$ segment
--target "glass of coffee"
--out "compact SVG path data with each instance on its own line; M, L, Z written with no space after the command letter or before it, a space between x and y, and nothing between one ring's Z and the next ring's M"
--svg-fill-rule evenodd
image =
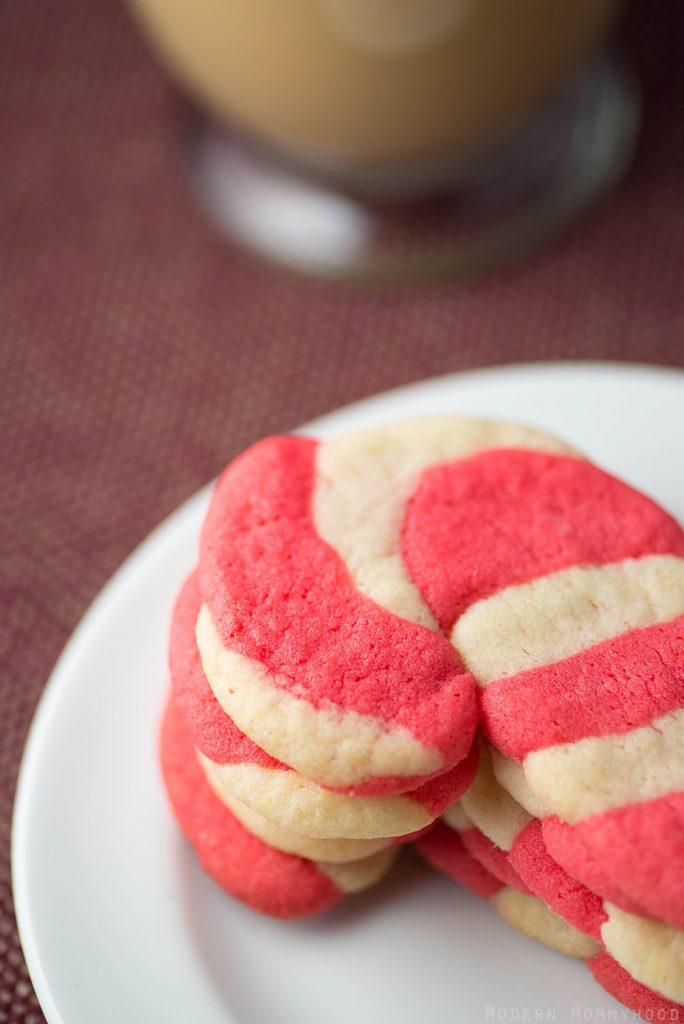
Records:
M620 0L191 0L130 0L133 10L160 56L196 101L189 162L192 184L215 221L240 242L279 262L322 275L388 278L446 272L467 275L504 263L530 250L571 220L618 180L630 160L638 123L638 101L630 74L604 45L619 12Z

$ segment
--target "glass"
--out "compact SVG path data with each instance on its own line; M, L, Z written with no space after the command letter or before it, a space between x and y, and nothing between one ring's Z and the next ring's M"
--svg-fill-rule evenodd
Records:
M516 258L554 233L620 179L631 157L638 121L638 100L630 74L602 45L619 11L619 0L192 0L129 0L158 51L197 102L189 151L190 180L215 222L248 247L282 263L321 275L390 278L445 272L468 275Z

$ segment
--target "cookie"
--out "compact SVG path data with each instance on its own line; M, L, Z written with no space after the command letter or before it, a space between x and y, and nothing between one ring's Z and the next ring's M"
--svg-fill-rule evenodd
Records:
M197 572L193 571L184 582L174 604L169 639L169 666L174 702L195 745L208 758L220 764L253 764L261 767L289 770L289 766L271 756L240 731L229 716L224 712L215 697L204 674L195 636L195 628L201 602Z
M477 762L477 752L474 747L471 754L459 765L411 793L371 797L358 797L332 792L304 778L298 772L263 768L253 765L216 764L200 753L199 760L202 769L214 790L230 799L236 797L280 828L298 832L313 838L327 839L346 838L364 840L401 837L421 830L434 821L455 796L463 792L473 777Z
M488 737L505 755L521 763L529 791L545 810L576 828L586 846L627 897L654 916L684 925L684 820L684 533L671 517L649 499L580 458L539 452L498 450L440 466L425 473L409 503L402 534L403 560L430 608L479 684L481 723Z
M237 801L281 831L320 840L340 842L341 837L351 840L374 842L417 832L429 824L468 787L475 773L478 758L475 750L448 772L431 780L413 792L397 795L365 797L333 792L305 778L285 764L274 759L243 734L218 703L207 681L198 652L194 630L200 599L197 575L193 573L182 587L173 612L170 640L169 657L174 698L194 743L199 750L201 766L212 787L230 808Z
M197 623L198 643L205 671L217 699L239 728L262 748L316 783L361 795L402 793L457 764L470 750L476 719L473 680L442 632L423 588L407 571L401 546L410 506L427 471L448 459L467 464L472 453L505 445L565 452L566 446L540 432L509 424L444 419L397 424L320 443L301 437L270 438L252 448L228 467L216 486L202 532L199 569L203 604Z
M339 838L318 839L285 830L274 824L247 805L223 791L214 790L215 794L241 824L252 834L272 848L304 858L331 864L342 864L368 857L404 839L393 840L389 839L363 840ZM211 777L206 779L212 786Z
M167 706L161 729L160 755L163 778L178 825L194 849L203 868L224 890L256 910L279 918L290 919L317 913L333 907L345 894L362 890L378 881L389 869L396 855L396 849L391 848L359 861L346 864L322 864L274 849L249 832L217 798L208 785L198 765L194 748L179 713L171 700Z
M341 889L336 870L354 875L358 856L385 847L362 861L370 873L392 839L426 826L442 810L445 818L415 842L426 858L495 902L502 916L526 933L588 960L628 1005L671 1007L684 998L682 931L673 926L684 919L684 532L653 502L543 433L507 424L431 419L381 428L320 443L307 438L270 438L231 464L217 485L202 533L199 572L176 609L171 656L175 695L191 738L192 764L204 789L241 830L273 855L302 863ZM482 726L491 743L468 790L475 765L476 694ZM444 809L456 791L462 801ZM494 768L509 792L497 786Z

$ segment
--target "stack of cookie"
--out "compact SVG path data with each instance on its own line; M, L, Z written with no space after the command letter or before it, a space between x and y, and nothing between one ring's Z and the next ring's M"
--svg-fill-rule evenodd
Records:
M262 441L230 466L217 485L203 529L198 571L185 586L175 610L171 644L173 695L163 730L162 761L176 816L208 869L227 889L259 909L286 917L316 911L383 875L401 842L445 817L416 843L428 860L495 901L502 914L529 934L587 960L602 985L635 1009L671 1008L684 999L684 796L684 533L656 504L600 470L552 436L519 425L439 418L398 424L322 442L293 437ZM484 743L479 771L473 738L479 707Z
M475 716L474 704L463 707L463 740L469 752L454 768L406 793L385 793L385 778L368 787L380 795L355 795L350 788L334 790L304 776L297 768L273 756L241 730L216 697L201 660L196 633L208 622L212 640L207 661L215 666L210 678L228 705L241 686L258 685L267 677L259 663L219 645L207 605L203 605L198 572L186 581L176 603L171 627L170 658L172 689L162 728L161 758L166 785L181 828L192 843L207 871L227 890L259 911L288 919L328 909L348 893L361 891L381 878L392 865L399 844L431 824L472 783L478 756L471 750ZM327 730L335 730L328 755L322 752L320 763L329 780L337 770L335 755L354 756L354 728L365 724L359 713L348 718L327 716L322 722L323 740L328 739ZM271 748L280 753L289 741L281 700L275 689L266 695L251 732L272 734ZM317 723L295 722L303 730L310 725L300 756L293 742L291 760L310 761ZM226 677L216 675L215 661L228 661ZM250 723L249 699L237 712ZM346 746L339 748L340 729L347 727Z

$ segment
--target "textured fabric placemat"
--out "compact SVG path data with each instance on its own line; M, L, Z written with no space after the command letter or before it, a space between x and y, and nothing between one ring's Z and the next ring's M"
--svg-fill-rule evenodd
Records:
M644 85L646 125L635 168L620 192L595 215L527 264L466 288L449 283L409 290L366 292L305 281L259 265L228 247L201 218L184 186L181 149L182 104L135 32L118 0L0 0L0 415L2 419L0 689L0 1023L43 1020L27 976L15 929L9 878L9 830L16 773L28 723L53 662L86 607L119 563L159 520L218 471L230 456L262 434L283 430L365 394L429 375L499 362L561 358L626 359L684 365L684 86L681 72L684 10L676 0L636 2L624 32L637 57Z

